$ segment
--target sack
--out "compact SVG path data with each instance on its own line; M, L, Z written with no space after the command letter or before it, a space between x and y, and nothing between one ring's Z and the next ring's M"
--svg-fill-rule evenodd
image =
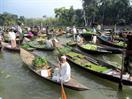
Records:
M46 69L42 70L41 71L41 76L46 77L48 77L48 70Z

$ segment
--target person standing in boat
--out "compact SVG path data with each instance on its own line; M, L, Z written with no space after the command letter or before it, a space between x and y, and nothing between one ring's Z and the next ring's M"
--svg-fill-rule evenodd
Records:
M77 30L75 26L74 25L72 29L73 35L73 40L76 41L76 38Z
M8 33L9 38L11 41L11 46L12 48L16 48L16 35L13 29L10 29Z
M132 80L132 33L129 32L124 34L127 39L127 45L126 52L125 55L126 53L125 57L124 70L124 71L129 73L130 74L129 79Z
M59 82L63 81L61 82L68 82L71 78L71 68L69 64L66 59L66 56L61 56L60 61L59 60L60 67L56 70L59 70L54 74L53 72L53 76L52 79L58 81Z
M83 44L84 40L84 39L79 33L77 36L77 44Z
M18 23L17 28L17 32L19 36L19 44L19 46L21 42L20 41L22 41L22 40L24 36L25 35L21 32L23 32L21 26L22 28L22 23Z

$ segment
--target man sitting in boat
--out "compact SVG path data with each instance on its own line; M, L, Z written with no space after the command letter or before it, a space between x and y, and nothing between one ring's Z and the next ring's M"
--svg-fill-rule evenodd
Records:
M16 48L16 35L13 29L11 28L9 31L8 35L10 40L11 40L11 46L12 48Z
M71 76L71 68L69 64L66 60L66 56L61 56L60 61L60 67L61 68L57 69L56 70L53 74L53 75L52 79L57 81L60 82L58 81L67 82L70 80ZM58 71L57 72L57 70L58 70Z
M51 38L50 40L49 36L45 42L46 49L47 48L53 48L53 44Z

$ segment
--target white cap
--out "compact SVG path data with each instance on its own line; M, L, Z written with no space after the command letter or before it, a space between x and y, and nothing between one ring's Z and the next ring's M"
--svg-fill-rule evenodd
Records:
M66 56L61 56L61 58L66 60Z

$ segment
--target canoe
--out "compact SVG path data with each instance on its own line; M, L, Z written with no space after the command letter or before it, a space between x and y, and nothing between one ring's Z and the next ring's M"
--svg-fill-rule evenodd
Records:
M81 36L87 41L91 41L94 34L92 34L82 33Z
M78 45L78 47L80 50L90 54L109 54L113 52L109 51L108 51L104 49L102 49L102 47L97 45L88 43L89 44Z
M100 48L108 51L111 51L113 55L114 54L121 54L122 52L122 50L123 49L114 47L101 44L97 44L102 47Z
M77 66L89 72L90 73L91 73L102 78L118 83L120 82L120 74L121 70L120 69L115 67L116 66L111 65L100 60L96 59L95 58L86 56L83 54L78 53L78 52L73 51L71 52L70 52L66 54L67 56L68 61L76 66ZM127 74L123 74L122 82L124 85L128 85L132 86L132 81L131 81L128 79L129 75Z
M35 41L32 41L28 43L30 47L32 47L36 49L37 50L52 51L56 48L52 47L54 48L46 48L44 44L42 45L41 45Z
M98 39L100 43L106 45L118 48L126 48L126 47L114 44L113 42L109 41L107 41L100 36L97 36Z
M21 40L18 38L16 38L16 43L19 44L20 43L21 45L24 39L24 36ZM8 43L12 42L8 39L4 39L4 42Z
M10 51L16 52L20 52L20 47L12 48L11 49L11 45L8 43L2 42L2 47L3 45L4 49L6 49ZM33 49L35 48L29 48L25 50L31 51L35 50Z
M73 47L77 45L77 42L73 41L70 41L66 43L67 45Z
M35 57L36 56L27 51L23 49L20 49L20 55L23 61L27 66L30 70L42 78L49 81L54 83L60 85L60 82L55 81L50 78L52 77L45 77L41 76L40 71L36 71L33 67L32 61ZM72 79L68 82L64 83L64 87L70 88L71 89L81 91L90 89L85 86L81 84L77 81L75 79L71 78ZM54 67L55 65L48 63L49 66Z
M2 42L2 47L3 45L4 49L6 49L10 51L16 52L20 52L20 48L19 47L15 48L12 48L10 44L8 43Z

